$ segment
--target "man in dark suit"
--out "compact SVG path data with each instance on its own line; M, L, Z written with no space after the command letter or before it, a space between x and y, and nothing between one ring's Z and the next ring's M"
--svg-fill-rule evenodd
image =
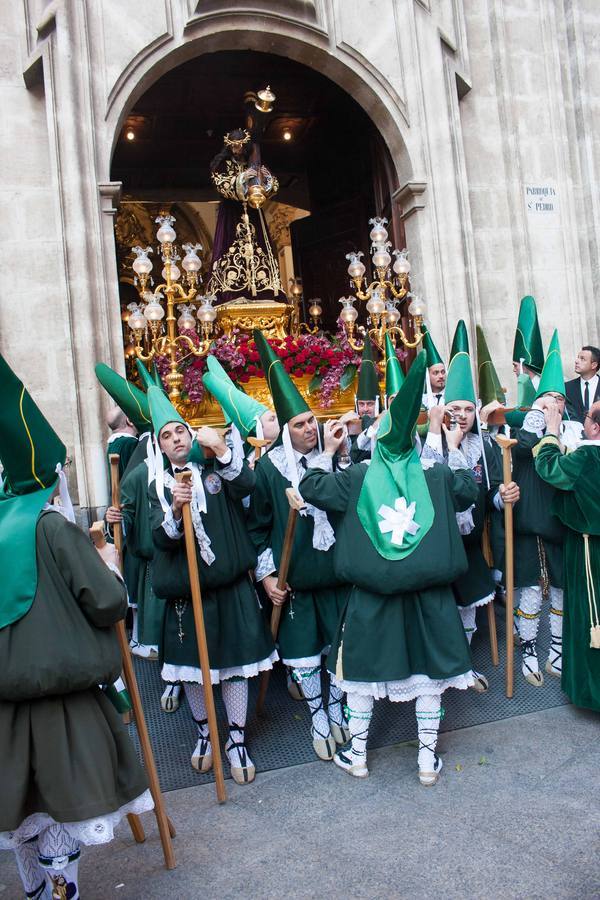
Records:
M575 360L574 368L578 377L566 383L567 410L571 418L583 423L585 416L594 402L600 401L600 349L590 345L582 347Z

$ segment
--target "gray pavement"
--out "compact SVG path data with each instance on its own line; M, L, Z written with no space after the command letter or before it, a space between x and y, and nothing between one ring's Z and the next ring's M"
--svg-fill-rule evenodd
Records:
M435 788L421 788L416 777L416 745L408 742L369 753L370 778L355 780L328 763L318 762L258 774L255 784L244 788L227 781L229 803L219 808L211 784L167 793L168 810L179 832L175 844L179 868L169 873L163 868L160 846L152 814L143 816L148 836L146 844L135 846L127 827L121 826L112 845L83 849L80 886L84 900L119 900L266 898L342 898L372 900L390 898L462 900L600 898L600 716L566 706L442 734L439 746L444 763L442 778ZM11 854L0 854L0 900L22 897Z

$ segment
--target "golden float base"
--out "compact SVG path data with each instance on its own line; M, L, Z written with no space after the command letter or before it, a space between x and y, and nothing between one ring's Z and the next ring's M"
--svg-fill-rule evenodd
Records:
M240 298L222 304L217 307L216 331L226 336L231 335L235 329L251 336L254 329L261 329L267 338L277 338L283 340L290 332L290 327L293 310L293 305L272 300L251 301L246 298Z
M335 392L332 405L326 408L319 406L319 393L309 395L308 388L313 376L305 375L299 378L292 376L293 382L318 419L324 421L328 419L336 418L354 407L355 388L353 384L344 391ZM212 398L207 395L201 403L192 403L185 401L177 404L178 410L185 420L193 427L197 427L203 424L210 425L223 424L224 419L220 405ZM261 377L251 377L249 381L240 385L246 393L250 395L266 406L272 408L272 401L266 380Z

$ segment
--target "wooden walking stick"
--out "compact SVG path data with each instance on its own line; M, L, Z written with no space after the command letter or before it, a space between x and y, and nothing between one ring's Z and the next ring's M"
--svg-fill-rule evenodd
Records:
M298 513L305 505L301 498L292 487L286 489L286 495L289 505L289 509L276 587L280 590L285 590L291 557ZM270 678L270 669L261 673L259 692L257 703L257 712L260 716L262 712ZM270 627L273 639L277 639L282 609L282 605L273 605Z
M268 446L271 442L268 440L255 438L250 436L246 438L247 443L255 449L255 460L258 461L262 454L264 448Z
M162 845L166 869L173 869L177 866L171 840L176 833L173 825L167 817L158 777L156 766L145 719L138 685L133 666L123 619L116 624L115 629L123 662L123 678L130 696L139 737L145 767L148 777L149 787L154 803L154 809ZM142 842L146 838L138 815L128 813L127 818L136 842ZM105 545L103 522L95 522L89 530L92 539L96 547L100 549ZM120 531L120 523L114 526L115 538L115 546L118 547L116 531Z
M499 665L499 656L495 614L494 599L490 603L486 604L487 610L491 657L492 663L495 667ZM494 562L489 533L490 525L489 517L486 516L482 538L482 552L489 569L494 569Z
M213 750L213 764L217 797L219 803L224 803L227 799L222 763L219 737L210 672L210 667L202 603L196 548L196 541L191 514L190 504L186 503L182 509L185 544L192 600L192 605L198 651L202 674L204 696L207 713L209 735ZM188 470L175 475L178 482L190 483L192 472Z
M505 692L508 699L513 698L514 682L514 638L513 634L514 600L514 555L513 532L513 504L505 502L504 507L505 541L506 604L506 681ZM503 470L503 482L507 486L512 480L511 448L516 445L517 441L498 434L495 439L502 450Z

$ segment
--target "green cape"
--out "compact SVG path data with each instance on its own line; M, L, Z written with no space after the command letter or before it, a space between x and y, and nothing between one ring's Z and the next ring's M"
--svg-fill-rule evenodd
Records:
M386 359L385 368L385 393L388 398L393 395L397 394L404 382L405 378L402 368L389 334L386 333L385 340Z
M414 432L421 405L427 359L426 352L420 352L410 369L402 386L389 408L381 418L373 455L359 495L357 513L362 526L377 552L385 559L400 560L410 555L429 531L434 521L434 511L424 474L414 446ZM402 519L407 528L393 526L402 525Z
M203 384L219 403L225 416L226 421L236 426L244 440L251 435L255 436L257 420L266 412L268 412L268 408L250 396L238 390L234 383L215 357L209 355L207 359L208 371L202 376Z
M53 493L58 480L57 465L64 466L66 458L66 448L42 414L20 380L0 354L0 382L2 401L0 408L0 459L4 468L4 483L0 491L0 566L3 582L0 598L0 629L15 622L30 610L37 588L36 527L40 512Z
M506 398L490 354L483 330L479 325L476 326L477 344L478 380L479 398L483 407L493 400L496 400L504 406L506 403Z
M356 393L356 399L363 401L372 401L379 398L379 378L376 366L373 357L372 348L370 338L366 335L364 343Z
M96 376L104 388L137 429L140 432L148 431L151 425L151 419L146 394L133 384L121 376L104 363L98 363L95 367Z
M422 347L426 352L427 356L427 367L440 364L443 365L443 361L436 347L426 326L423 324L422 329L423 334Z
M524 296L521 301L513 348L513 361L518 363L522 359L524 363L537 374L541 373L544 363L543 345L539 326L535 301L532 296Z
M260 330L256 329L253 334L257 350L260 356L261 364L274 404L276 414L281 428L296 416L307 412L311 412L310 408L294 384L285 369L281 358L277 355Z
M566 396L566 392L563 373L561 356L558 335L558 331L555 329L551 339L548 351L535 397L536 399L548 392L555 392Z

